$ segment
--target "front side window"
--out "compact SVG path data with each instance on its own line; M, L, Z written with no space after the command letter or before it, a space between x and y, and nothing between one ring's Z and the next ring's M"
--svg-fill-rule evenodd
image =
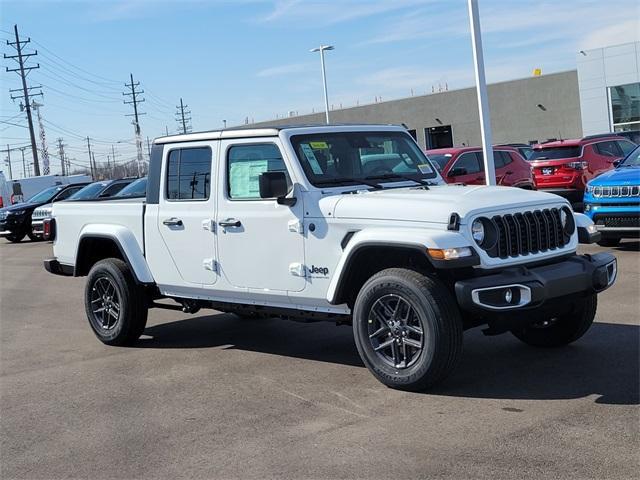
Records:
M315 186L357 184L364 180L406 181L407 176L423 178L435 178L437 175L429 160L406 132L333 132L291 136L291 142L293 147L309 181Z
M460 168L465 170L466 174L470 174L479 173L481 170L480 161L482 153L478 155L474 152L466 152L461 155L454 164L453 168Z
M210 147L197 147L193 148L174 149L170 151L167 164L167 186L166 195L168 200L208 200L210 191L212 154Z
M274 144L246 144L232 146L228 149L227 162L228 195L230 199L239 200L260 200L259 179L261 173L268 172L286 172L288 185L291 184L284 161L278 147Z
M135 198L146 197L147 176L142 178L138 179L129 184L114 196L120 198Z
M65 190L58 195L54 200L55 201L59 201L64 200L69 198L74 194L79 192L83 187L82 186L78 186L76 187L72 187Z
M103 189L107 183L105 182L95 182L84 187L79 190L69 197L70 200L81 200L92 199L96 197Z
M640 147L639 145L632 153L627 156L620 166L625 167L640 167Z
M636 146L634 143L627 141L617 141L618 145L620 148L624 156L626 156L636 148Z

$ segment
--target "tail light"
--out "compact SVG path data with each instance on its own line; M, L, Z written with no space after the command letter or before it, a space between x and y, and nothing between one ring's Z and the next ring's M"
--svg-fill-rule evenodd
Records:
M55 240L56 230L56 224L55 219L51 218L43 220L43 239L46 240L51 240L51 241Z
M575 162L569 162L563 165L566 166L564 167L571 168L577 170L586 170L588 167L588 162L584 161L577 161Z
M3 208L4 207L3 198L4 197L0 196L0 208Z

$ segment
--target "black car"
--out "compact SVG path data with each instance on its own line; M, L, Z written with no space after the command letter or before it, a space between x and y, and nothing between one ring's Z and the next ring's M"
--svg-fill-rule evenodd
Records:
M120 192L125 187L133 182L136 178L127 178L123 179L98 181L87 185L83 188L72 195L68 199L69 201L82 200L92 200L100 198L107 198L112 197Z
M89 183L79 183L75 184L54 186L46 189L33 196L25 202L13 205L0 210L0 236L3 236L11 242L20 242L27 235L32 240L37 239L33 235L31 229L31 220L32 212L38 207L45 204L65 200L88 184Z

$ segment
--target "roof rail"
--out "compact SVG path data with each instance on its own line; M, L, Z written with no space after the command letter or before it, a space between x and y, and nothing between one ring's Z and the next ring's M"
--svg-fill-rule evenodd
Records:
M616 133L602 133L604 134L599 134L589 135L582 138L581 140L588 140L600 138L613 137L618 137L625 138L620 135Z

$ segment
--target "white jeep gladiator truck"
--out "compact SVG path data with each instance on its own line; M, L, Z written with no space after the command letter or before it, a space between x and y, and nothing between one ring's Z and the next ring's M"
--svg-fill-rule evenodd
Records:
M580 338L592 324L596 312L597 294L614 284L617 271L616 257L608 253L577 255L577 245L598 240L598 234L589 218L573 213L568 202L557 195L506 187L446 185L405 128L385 125L329 125L211 131L155 139L151 154L146 199L56 203L46 231L53 239L54 257L45 261L45 268L53 274L86 276L85 303L89 324L99 339L109 345L133 344L144 331L149 308L179 308L192 314L202 307L254 317L275 316L352 324L356 346L364 364L383 384L400 389L422 390L445 378L461 356L464 329L485 325L487 334L510 332L525 343L541 347L563 346Z

